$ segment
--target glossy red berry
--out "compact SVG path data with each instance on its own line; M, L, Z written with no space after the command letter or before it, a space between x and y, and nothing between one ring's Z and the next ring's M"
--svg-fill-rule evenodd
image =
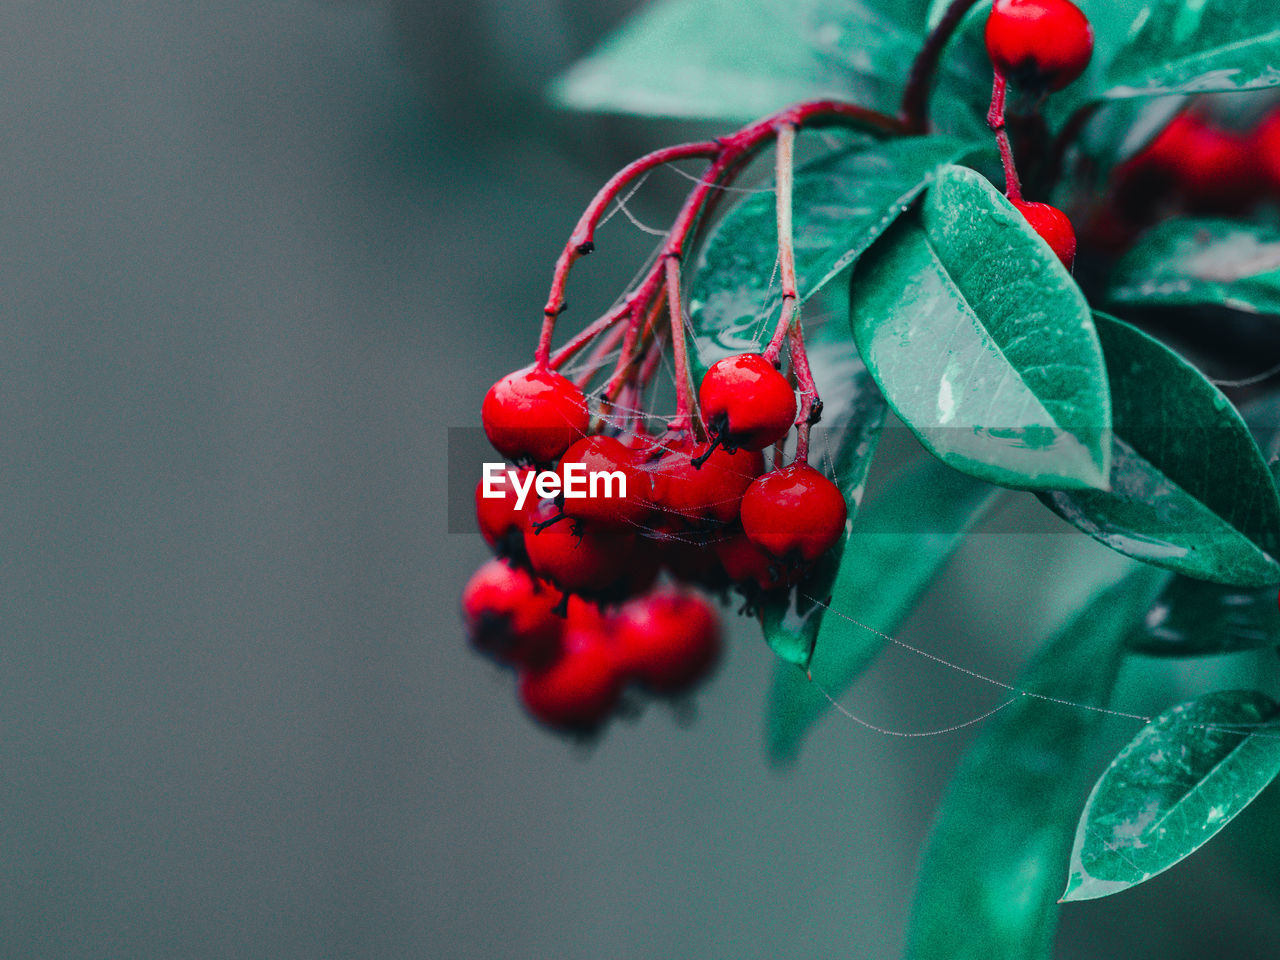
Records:
M521 537L523 533L523 509L517 509L517 493L507 478L500 485L502 497L487 497L483 496L485 484L483 478L477 485L475 497L477 521L481 534L489 546L502 553L513 537ZM531 468L517 469L520 484L524 485L529 474L533 472Z
M636 545L635 535L626 532L603 530L586 523L565 518L545 526L538 526L561 515L560 510L550 501L543 501L525 514L524 546L530 565L539 576L551 581L565 591L592 594L603 592L620 581L628 573Z
M653 498L662 521L690 525L708 523L729 523L736 519L742 497L749 485L765 469L762 452L743 450L731 453L719 448L713 449L699 467L694 467L692 461L696 446L686 437L663 440L665 450L651 466L653 477Z
M539 721L553 728L570 731L591 731L603 724L617 704L623 687L623 675L611 645L602 631L594 626L573 624L565 630L562 656L545 668L521 671L518 683L519 697L530 714Z
M1084 13L1068 0L994 0L985 28L985 42L989 57L998 72L1016 83L1054 91L1064 88L1080 76L1088 66L1093 50L1093 30Z
M741 506L742 526L748 538L766 553L789 564L814 561L835 543L843 533L848 512L844 499L834 483L807 463L797 462L762 476L754 482L744 495Z
M1023 215L1030 225L1046 242L1068 270L1072 270L1076 252L1077 242L1073 224L1064 212L1048 204L1044 203L1013 200L1013 204Z
M650 472L642 467L640 454L616 438L596 434L576 442L565 451L558 468L564 493L562 509L567 516L606 528L634 528L643 522L652 509L652 481ZM587 494L583 497L569 496L576 486ZM573 485L569 482L574 475L584 478Z
M543 465L552 463L575 441L586 434L589 420L589 412L585 396L572 382L554 371L529 368L506 375L489 389L482 404L482 424L493 447L512 461L529 461Z
M696 594L665 589L624 604L615 620L612 639L618 659L624 672L653 691L662 694L675 694L689 690L707 676L719 659L721 652L721 635L718 617L712 606Z
M505 664L538 666L548 663L558 655L564 620L556 613L562 594L551 586L534 580L526 571L512 568L501 560L491 560L482 566L469 580L462 593L461 606L468 633L476 649Z
M730 451L737 449L762 450L785 436L792 426L797 413L797 401L793 387L774 365L759 354L741 354L720 359L708 369L702 380L699 391L701 414L708 433Z

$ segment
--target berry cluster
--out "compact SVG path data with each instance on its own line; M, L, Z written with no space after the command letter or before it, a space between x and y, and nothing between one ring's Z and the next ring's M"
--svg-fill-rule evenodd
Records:
M1183 214L1221 216L1239 215L1262 202L1280 199L1280 110L1272 110L1249 130L1227 129L1196 109L1185 109L1176 114L1141 150L1115 169L1108 202L1099 205L1089 229L1092 241L1111 251L1125 247L1141 231L1159 220Z
M597 727L609 715L628 679L660 694L684 693L704 677L720 646L714 613L692 588L725 595L731 586L746 596L745 610L759 609L763 597L795 587L845 532L847 507L839 487L808 463L810 429L821 418L821 400L807 361L789 223L794 136L802 125L869 122L864 112L839 104L816 101L765 119L728 138L658 151L620 171L589 206L557 263L534 363L494 383L482 403L482 424L493 447L511 463L499 488L483 479L477 487L476 510L481 533L500 558L482 569L468 587L463 610L477 647L521 671L520 695L531 714L551 726L578 730ZM736 174L748 157L772 139L777 147L781 306L773 334L761 351L727 356L710 365L694 390L680 286L682 249L716 198L710 188ZM553 354L550 346L570 266L594 247L593 232L605 207L632 180L658 164L688 157L709 157L711 170L691 193L639 287ZM652 409L665 393L656 379L666 355L674 361L674 416L659 416ZM593 477L590 488L573 491L574 478Z
M493 447L514 463L494 496L485 496L485 481L476 486L476 512L481 534L500 557L483 567L466 587L462 607L475 647L520 671L520 697L531 714L549 726L577 731L596 728L611 714L628 679L661 696L685 693L702 680L718 657L720 640L715 612L690 586L720 592L735 584L750 600L795 583L844 532L847 505L835 484L801 459L768 471L764 451L789 435L799 411L795 388L774 364L758 353L725 358L709 367L698 390L701 431L679 416L663 433L652 434L635 410L608 418L593 417L584 390L556 371L535 367L506 376L491 388L483 403L482 421ZM609 476L615 481L579 496L566 496L572 470ZM537 476L554 472L558 495L538 497ZM663 573L682 588L654 587Z
M769 596L796 587L843 535L848 514L839 487L809 463L809 432L823 409L809 364L802 327L791 219L795 139L802 128L838 124L902 135L918 127L906 105L901 120L828 100L798 104L722 138L658 150L621 169L590 202L557 261L533 363L494 383L482 402L482 424L493 447L512 464L500 491L481 480L476 505L480 530L501 559L485 566L468 587L463 608L476 646L521 671L520 696L533 716L556 728L591 729L609 716L628 680L661 694L686 692L704 676L720 647L714 614L693 588L721 594L736 587L754 610ZM770 141L775 147L780 307L771 338L760 349L718 359L694 386L681 290L684 251L727 183ZM1004 101L1010 83L1038 97L1067 86L1086 69L1092 52L1092 29L1070 0L995 0L985 33L995 75L989 121L1001 150L1009 199L1070 269L1075 253L1076 237L1068 217L1050 205L1024 200L1005 124ZM633 182L661 164L694 157L709 160L635 289L553 353L552 342L570 268L595 248L594 233L607 207ZM660 418L653 409L663 393L656 381L667 356L673 364L674 415ZM589 476L609 481L574 491L574 479Z
M598 729L619 706L627 685L655 696L677 697L696 687L714 668L721 655L720 627L714 608L697 594L677 589L661 589L625 603L611 615L579 597L568 594L501 559L493 559L480 568L466 585L462 597L463 614L474 648L501 664L518 670L518 696L531 715L552 728L584 734Z

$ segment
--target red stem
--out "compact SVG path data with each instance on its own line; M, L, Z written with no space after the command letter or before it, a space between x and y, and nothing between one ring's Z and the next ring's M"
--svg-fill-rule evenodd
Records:
M910 133L926 133L928 128L928 101L941 56L948 42L976 0L953 0L919 51L911 68L901 103L899 115L901 121Z
M1023 200L1020 180L1014 160L1005 120L1005 110L1007 87L1007 81L1004 75L997 69L994 74L992 98L987 118L988 125L995 133L1002 160L1006 183L1006 196L1012 201L1019 201Z
M793 236L792 200L794 149L796 130L792 125L782 125L778 131L776 149L775 187L776 195L776 229L782 302L779 319L772 337L763 354L766 360L776 364L785 337L794 319L798 306L798 283L796 271Z
M534 362L542 369L551 365L551 343L556 320L565 307L564 293L569 273L576 260L592 250L595 228L608 205L634 179L664 163L701 156L711 159L710 167L686 199L661 248L659 258L628 303L632 311L632 329L641 325L639 316L663 284L666 259L681 257L710 193L735 175L775 134L780 125L817 127L846 125L896 136L907 132L903 123L896 118L851 104L830 100L800 102L752 123L729 136L713 141L688 143L655 151L633 162L613 176L592 201L581 218L557 261ZM634 348L634 336L623 346Z
M807 462L809 445L810 420L819 398L816 384L808 360L800 319L797 315L791 326L789 344L791 364L801 396L801 403L797 418L797 446L795 460L799 462Z
M644 343L651 333L665 301L664 289L659 290L646 311L642 309L640 302L634 295L627 300L629 320L624 341L614 372L604 390L604 394L607 399L613 399L620 391L631 371L637 356L637 345Z
M550 357L549 363L550 369L558 369L597 336L626 316L630 306L625 302L612 311L599 318L572 338Z
M677 406L673 429L683 429L691 424L693 409L691 374L689 367L680 289L680 265L678 257L673 255L666 258L664 274L666 279L667 300L674 364L674 376Z
M625 333L622 327L616 327L606 336L600 338L583 366L583 370L576 381L579 388L585 391L586 387L604 365L607 355L616 348Z
M565 307L564 293L569 273L576 260L594 250L595 231L601 218L611 202L635 179L663 164L683 159L699 157L714 157L721 148L715 140L682 144L656 150L632 162L617 172L599 191L582 214L556 264L550 294L544 310L544 319L535 361L539 368L549 363L551 339L556 319Z

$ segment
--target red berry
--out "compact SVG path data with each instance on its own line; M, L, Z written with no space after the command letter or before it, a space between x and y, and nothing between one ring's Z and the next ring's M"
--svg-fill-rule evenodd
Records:
M688 690L706 677L718 660L721 652L721 638L718 618L715 611L705 600L691 593L669 590L642 597L623 606L615 621L613 640L623 671L657 693L672 694Z
M550 662L558 652L565 621L554 611L562 598L560 592L549 585L537 582L525 571L512 568L502 561L492 560L482 566L470 579L464 589L461 600L463 616L473 644L477 649L503 663L525 665L540 665Z
M715 544L715 554L731 582L738 584L752 584L767 592L782 586L784 582L783 571L776 560L765 553L742 532L737 533Z
M560 516L560 510L550 501L543 501L526 513L524 545L531 566L536 573L568 592L599 593L616 584L628 573L635 547L636 538L630 533L602 530L581 521L562 519L538 529L536 525Z
M714 449L699 468L693 466L694 443L685 436L664 441L666 449L652 465L654 502L668 521L692 525L706 522L729 523L736 519L743 494L751 483L764 469L764 455L758 451L740 450L731 454L720 448Z
M617 528L636 527L647 517L652 507L652 475L640 465L640 455L619 440L609 436L595 435L575 442L564 454L558 468L564 489L568 489L568 473L571 464L581 464L581 469L575 475L586 479L575 482L586 490L587 497L571 497L565 494L562 510L569 517L590 522L600 527ZM610 474L608 483L598 477L592 480L592 474ZM617 495L625 487L625 497Z
M504 544L514 536L523 536L523 511L516 508L517 494L509 480L505 479L499 485L504 496L497 498L483 496L484 484L483 478L477 485L475 497L477 521L482 535L488 545L502 552ZM533 472L531 468L521 468L516 471L522 486L526 481L527 475Z
M1249 147L1261 174L1273 191L1280 188L1280 110L1274 110L1257 125L1250 138Z
M744 531L749 539L769 555L789 563L814 561L836 542L844 531L847 510L844 498L834 483L806 463L797 462L758 478L746 492L741 505L741 518Z
M708 369L700 384L699 401L703 421L710 435L731 451L737 449L762 450L787 435L797 414L797 403L794 389L784 376L760 354L741 354L720 359Z
M1125 164L1120 174L1122 189L1141 191L1146 184L1167 194L1171 188L1178 193L1188 209L1203 213L1240 212L1256 202L1261 174L1257 146L1190 111L1178 115L1141 151Z
M618 702L623 684L623 676L611 646L599 628L589 625L571 625L564 636L562 656L552 664L541 669L522 671L519 677L518 690L521 701L532 716L544 724L558 729L588 731L598 728L607 718Z
M509 460L551 464L576 440L585 435L590 420L586 397L573 383L554 371L528 368L507 375L492 386L484 398L482 409L482 423L491 444Z
M1084 13L1068 0L994 0L985 28L985 42L989 57L999 73L1018 83L1054 91L1064 88L1080 76L1089 64L1093 48L1093 30Z
M1068 270L1072 269L1076 252L1077 241L1072 223L1065 213L1049 204L1016 200L1012 200L1013 205L1020 211L1031 226L1046 242Z

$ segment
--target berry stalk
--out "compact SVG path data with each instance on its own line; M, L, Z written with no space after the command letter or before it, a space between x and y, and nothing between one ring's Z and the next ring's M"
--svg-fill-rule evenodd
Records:
M565 308L565 291L569 274L576 261L594 249L594 232L608 205L636 178L665 163L704 156L711 161L707 171L687 197L658 251L656 262L628 300L633 331L624 345L624 358L634 349L643 311L664 284L667 258L679 258L715 193L732 180L755 154L770 142L782 126L807 127L847 126L888 135L901 135L907 130L899 120L874 110L832 100L817 100L798 103L754 122L731 135L712 141L687 143L652 152L628 165L612 177L590 202L557 260L535 357L535 365L541 369L551 366L551 344L556 320Z
M797 131L794 125L787 124L779 128L776 145L776 214L779 269L782 303L778 324L772 337L763 354L766 360L776 364L785 338L798 309L798 284L795 262L793 230L793 191L794 145Z
M938 23L929 35L913 62L900 106L899 119L908 133L919 134L926 133L928 129L928 102L941 56L948 42L968 12L978 0L952 0Z
M994 74L992 98L987 117L987 123L995 134L1002 161L1006 184L1006 196L1012 201L1022 201L1021 182L1017 171L1007 130L1005 114L1007 89L1007 77L997 68Z
M672 428L676 430L686 429L692 422L696 428L700 421L694 414L692 396L693 389L688 360L680 286L680 264L677 256L667 256L665 264L665 272L667 292L667 304L671 327L671 337L675 370L674 374L677 408Z
M631 182L659 166L678 160L700 157L714 157L721 148L715 140L682 144L656 150L634 161L616 173L599 191L582 214L556 264L550 293L544 311L544 321L535 360L538 366L545 366L549 362L551 338L556 318L565 308L565 289L569 273L577 259L593 251L595 231L606 209Z

